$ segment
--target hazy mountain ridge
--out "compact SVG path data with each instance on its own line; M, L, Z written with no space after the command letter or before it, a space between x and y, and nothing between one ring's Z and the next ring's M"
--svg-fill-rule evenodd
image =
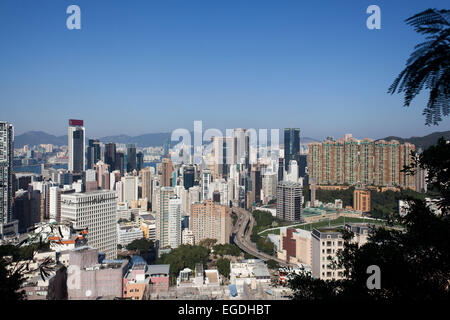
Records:
M99 138L97 139L104 143L114 142L120 144L126 144L131 143L135 144L139 147L148 147L163 146L166 141L171 138L171 133L150 133L136 136L120 135L107 136ZM16 136L14 144L16 148L21 148L25 145L29 145L31 146L43 144L52 144L60 146L67 145L68 135L58 136L53 135L40 131L30 131L23 134ZM318 140L306 137L301 137L301 144L307 144ZM178 142L171 142L172 147ZM193 134L191 131L191 136L193 140ZM270 135L268 138L268 142L270 142Z
M416 148L416 150L420 148L424 150L430 146L436 144L439 138L443 136L445 139L450 140L450 131L445 131L441 132L435 132L425 136L419 137L415 136L408 138L404 138L393 136L385 137L387 138L378 139L376 140L384 140L388 141L392 140L396 140L402 143L406 142L414 144Z

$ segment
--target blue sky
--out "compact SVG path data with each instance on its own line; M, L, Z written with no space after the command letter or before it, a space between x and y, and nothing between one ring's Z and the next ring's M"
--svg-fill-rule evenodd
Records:
M204 128L229 128L238 127L269 128L300 127L303 136L323 138L329 135L337 137L350 133L359 138L365 137L378 138L390 135L406 137L450 129L450 119L446 119L438 126L427 127L422 112L427 95L418 96L410 108L402 108L402 96L386 94L388 87L403 67L413 47L424 39L404 23L405 19L429 7L448 8L448 1L371 1L227 0L135 0L131 1L75 0L0 0L0 119L14 123L17 135L30 130L39 130L58 135L66 134L68 118L84 119L88 137L97 137L118 134L136 135L152 132L168 132L178 128L193 129L193 120L202 120ZM66 29L66 8L72 4L80 5L82 30ZM381 7L381 30L366 29L366 9L371 3Z

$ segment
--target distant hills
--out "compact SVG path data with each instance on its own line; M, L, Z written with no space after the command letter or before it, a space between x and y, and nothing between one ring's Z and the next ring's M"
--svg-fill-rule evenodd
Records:
M444 137L445 139L450 140L450 131L446 131L442 132L435 132L425 136L421 137L416 137L416 136L408 138L404 138L393 136L391 136L381 139L376 140L384 140L388 141L393 140L397 140L401 143L407 142L415 145L417 151L420 147L423 151L424 150L430 146L436 144L438 140L440 137Z
M132 143L136 144L139 147L149 147L162 146L167 140L171 138L171 133L150 133L136 136L120 135L102 137L98 139L104 143L112 142L125 144ZM67 135L59 136L52 135L41 131L30 131L23 134L16 136L14 144L16 148L20 148L27 144L31 146L42 144L51 144L60 146L67 145ZM445 131L443 132L437 132L421 137L416 137L404 138L393 136L386 137L378 140L397 140L402 143L407 142L414 144L417 149L420 148L425 149L431 145L435 144L441 135L446 139L450 140L450 131ZM307 144L319 140L306 137L301 137L301 144ZM172 142L172 146L178 142ZM190 137L193 137L192 132Z
M134 143L139 147L150 147L163 146L166 141L171 138L171 133L151 133L135 136L121 135L109 136L98 138L101 142L106 143L112 142L124 144ZM43 144L51 144L60 146L67 145L68 138L67 135L59 136L52 135L41 131L30 131L23 134L16 136L14 144L16 148L21 148L25 145L29 145L31 146ZM316 139L305 137L301 137L301 144L307 144L316 141ZM178 142L171 142L172 147ZM193 133L191 131L191 137L193 137ZM270 142L270 135L268 139Z

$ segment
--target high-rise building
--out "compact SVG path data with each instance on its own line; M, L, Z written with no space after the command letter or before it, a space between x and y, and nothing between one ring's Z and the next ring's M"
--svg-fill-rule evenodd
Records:
M301 220L302 208L302 189L301 185L297 183L287 182L280 182L277 187L277 203L276 214L278 218L285 221L289 221L296 222Z
M209 199L209 192L211 181L211 171L208 169L203 169L202 172L202 200L206 200Z
M97 140L89 139L87 151L87 169L92 169L96 163L100 160L101 160L101 144L99 140Z
M106 144L105 145L104 158L104 162L109 165L111 170L113 170L117 169L116 166L116 147L115 143L108 143Z
M250 185L251 189L249 190L250 194L249 202L248 204L249 206L253 206L259 204L261 201L261 193L262 185L261 172L259 167L253 166L252 166L250 174L250 181L251 181Z
M179 197L174 197L169 199L169 203L168 226L168 243L171 248L177 248L181 243L181 213L182 201Z
M69 120L68 135L68 156L69 160L68 165L68 171L75 172L79 173L85 170L86 165L85 158L85 131L84 124L83 120L77 120L72 119Z
M218 244L224 244L229 243L231 234L231 218L230 207L217 204L210 200L208 200L202 203L191 204L190 226L189 226L194 235L194 241L198 244L201 240L208 239L216 239Z
M121 173L122 176L124 173L124 154L120 152L116 152L115 157L115 170L119 170Z
M4 234L4 226L12 222L13 210L12 206L13 188L13 166L14 144L14 129L12 125L6 122L0 121L0 239Z
M127 172L130 173L137 169L137 165L136 150L136 146L133 144L127 144L127 162L126 169L127 167Z
M308 169L309 177L316 180L317 185L372 185L382 187L395 187L415 189L414 178L401 172L405 165L410 165L412 161L409 153L414 150L414 145L408 143L402 144L395 140L390 141L380 140L375 142L368 138L358 141L350 136L348 136L344 139L335 140L331 138L321 143L312 143L309 145L308 162Z
M136 156L136 168L137 172L141 171L144 167L144 154L142 152L138 152Z
M117 228L116 224L117 220L117 201L115 192L110 190L98 190L84 193L73 193L61 195L61 217L62 221L72 222L75 229L89 229L88 245L93 247L104 253L106 259L117 259Z
M159 242L159 248L165 248L170 246L169 239L169 226L170 204L170 199L173 199L175 197L174 192L174 188L170 187L158 187L155 193L156 199L155 207L156 215L156 237ZM181 225L181 219L180 222Z
M172 177L173 169L172 160L169 158L164 158L162 159L161 168L161 186L164 187L171 187L172 185Z
M371 208L370 203L371 205L371 195L369 190L362 189L358 188L357 187L354 191L353 196L353 209L356 210L363 212L370 212Z
M142 198L147 198L147 202L152 202L152 176L151 169L152 168L148 167L147 168L143 168L139 173L141 177L142 187Z
M130 203L133 201L137 201L138 199L138 176L131 175L127 175L121 178L123 190L123 201L126 202Z
M195 176L195 167L192 165L188 165L183 167L183 184L185 189L187 190L192 187L194 186Z
M284 128L284 157L285 171L289 171L290 161L295 160L299 163L300 151L300 128Z
M236 139L232 137L226 137L214 136L212 139L212 148L214 163L214 178L227 178L229 173L229 167L233 164L235 164L236 153L234 149L236 145L235 141Z

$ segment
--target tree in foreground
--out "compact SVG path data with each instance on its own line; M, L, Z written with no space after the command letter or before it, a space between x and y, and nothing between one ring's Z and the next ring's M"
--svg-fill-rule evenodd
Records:
M288 283L293 291L292 299L311 300L387 300L398 299L419 300L450 299L450 145L442 137L436 145L429 148L417 157L415 165L404 169L408 174L413 174L417 165L428 170L427 182L439 196L437 207L440 213L430 209L425 200L412 198L407 199L409 206L408 213L403 217L396 215L392 217L392 223L400 224L404 229L384 227L372 229L368 242L360 247L356 244L351 242L352 233L343 230L344 248L338 255L338 262L335 267L344 269L345 280L326 281L303 275L296 276ZM369 289L367 283L369 276L366 269L373 264L379 267L381 272L381 284L380 289Z
M428 101L423 113L426 117L426 125L432 124L436 125L442 120L441 115L448 116L450 108L449 104L450 94L450 10L446 10L428 9L411 17L406 20L407 24L413 27L415 31L426 36L426 41L420 44L416 45L415 50L410 56L406 63L406 68L400 73L387 92L392 94L396 93L404 93L404 106L409 106L413 99L424 89L429 90L429 96Z

